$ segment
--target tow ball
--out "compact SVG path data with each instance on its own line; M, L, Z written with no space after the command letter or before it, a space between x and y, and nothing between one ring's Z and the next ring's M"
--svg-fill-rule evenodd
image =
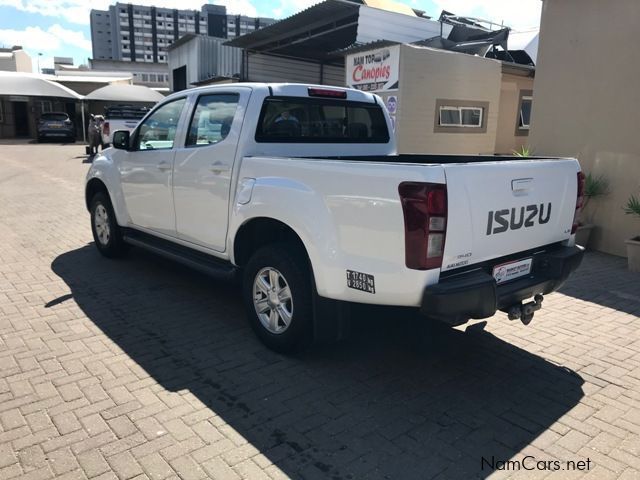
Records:
M532 320L535 312L542 308L543 296L542 294L536 294L533 301L524 304L522 303L516 304L508 308L507 312L509 320L515 320L520 319L524 325L528 325Z

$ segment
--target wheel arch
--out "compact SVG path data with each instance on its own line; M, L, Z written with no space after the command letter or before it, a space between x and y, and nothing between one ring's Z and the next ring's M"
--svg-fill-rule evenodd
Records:
M241 267L245 265L253 253L264 246L275 243L289 243L295 245L301 254L303 254L312 270L309 253L301 237L295 230L285 223L279 220L269 217L254 217L243 223L237 231L234 237L233 248L233 260L234 264Z
M96 194L101 192L106 194L110 198L108 189L103 181L99 179L94 177L89 180L85 188L85 202L87 210L90 210L91 204L91 200L94 196Z

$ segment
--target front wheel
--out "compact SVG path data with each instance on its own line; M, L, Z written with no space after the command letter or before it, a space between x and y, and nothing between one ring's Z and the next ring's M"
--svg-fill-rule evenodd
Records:
M259 338L268 348L283 353L290 353L301 350L312 342L313 334L312 282L306 258L291 245L285 244L276 244L261 248L251 258L244 269L243 286L243 296L245 307L251 326Z
M90 207L92 232L95 244L101 254L106 257L113 258L122 256L125 252L126 245L123 240L121 230L117 223L115 215L109 198L105 193L99 192L93 196Z

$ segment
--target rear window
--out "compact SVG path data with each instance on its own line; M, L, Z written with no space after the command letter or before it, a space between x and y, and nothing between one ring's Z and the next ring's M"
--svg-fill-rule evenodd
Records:
M68 115L63 113L43 113L41 117L42 120L55 121L64 121L70 118L69 117Z
M105 119L125 119L140 120L149 112L149 108L144 107L128 106L117 106L113 107L108 107L105 112Z
M264 101L255 138L257 142L298 143L388 143L389 133L382 108L378 104L339 100L295 97L269 97Z

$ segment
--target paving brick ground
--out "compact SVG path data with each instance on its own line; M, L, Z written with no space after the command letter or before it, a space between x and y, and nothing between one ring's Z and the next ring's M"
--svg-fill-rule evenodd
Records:
M137 250L121 262L104 260L94 251L82 195L85 169L82 145L0 145L0 479L47 479L277 479L286 477L312 479L463 479L479 477L632 479L640 476L640 275L626 272L624 259L589 253L580 272L559 293L549 296L530 327L508 322L502 315L476 326L431 332L395 310L360 314L350 341L289 359L267 351L254 339L244 320L238 290ZM589 471L492 470L488 462L525 459L527 467L589 461Z

